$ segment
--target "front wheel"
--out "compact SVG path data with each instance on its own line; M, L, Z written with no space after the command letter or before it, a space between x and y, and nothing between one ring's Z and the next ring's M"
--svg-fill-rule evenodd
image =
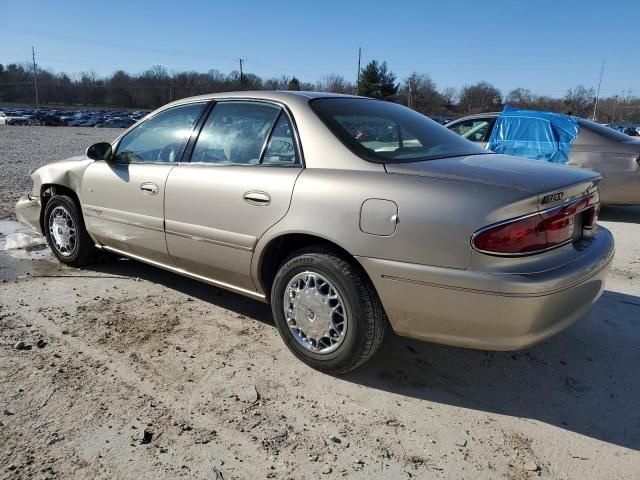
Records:
M86 265L95 259L96 255L95 245L86 231L81 213L75 201L71 197L63 195L54 195L47 203L44 216L43 226L48 243L52 251L58 260L68 265L76 267Z
M360 366L372 357L382 343L387 325L387 320L375 289L362 270L335 251L322 247L312 247L297 252L282 264L275 278L271 294L272 311L279 332L288 348L301 360L315 369L334 374L344 374Z

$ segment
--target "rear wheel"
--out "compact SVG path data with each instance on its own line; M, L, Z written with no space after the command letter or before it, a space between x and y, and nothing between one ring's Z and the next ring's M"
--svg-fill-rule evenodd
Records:
M335 374L343 374L356 368L372 357L382 343L387 324L386 317L379 299L370 281L363 272L340 254L324 247L311 247L295 253L284 262L276 275L271 294L272 311L279 332L288 348L300 359L315 369Z
M93 242L86 231L81 213L76 203L71 197L63 195L55 195L47 203L44 216L44 225L45 235L52 251L58 260L68 265L76 267L86 265L95 259L97 251Z

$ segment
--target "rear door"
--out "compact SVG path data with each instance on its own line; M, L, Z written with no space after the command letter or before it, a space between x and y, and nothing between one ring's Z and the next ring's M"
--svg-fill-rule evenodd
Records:
M116 146L113 159L109 161L94 161L86 170L82 181L81 196L87 229L95 239L104 245L128 254L163 263L168 261L164 229L164 198L166 179L181 157L195 125L205 108L206 102L178 106L162 111L142 123L122 137Z
M190 154L190 163L182 163L172 170L167 180L165 202L166 239L169 253L176 266L225 287L250 291L257 290L250 276L251 261L256 243L262 234L285 215L289 207L295 182L302 169L299 147L290 116L281 106L272 103L253 101L222 101L215 105L204 125Z

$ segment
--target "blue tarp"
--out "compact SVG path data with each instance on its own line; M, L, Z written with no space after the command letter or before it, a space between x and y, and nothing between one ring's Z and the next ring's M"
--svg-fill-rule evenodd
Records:
M563 164L567 163L569 152L578 132L578 122L573 118L566 115L548 112L516 109L507 105L497 119L489 140L487 148L497 153L517 156L550 162Z

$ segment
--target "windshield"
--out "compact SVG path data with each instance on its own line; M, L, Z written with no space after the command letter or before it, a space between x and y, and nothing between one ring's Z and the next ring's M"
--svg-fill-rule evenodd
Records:
M367 160L380 163L420 161L441 158L490 153L425 116L398 104L369 99L351 98L320 98L311 101L311 108L338 138L356 154Z

